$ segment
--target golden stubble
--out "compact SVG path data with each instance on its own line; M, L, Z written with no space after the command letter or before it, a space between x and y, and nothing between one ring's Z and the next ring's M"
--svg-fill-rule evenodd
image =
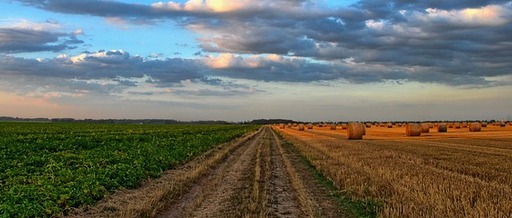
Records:
M374 199L383 202L383 206L379 212L379 216L388 217L512 217L512 127L493 127L482 128L482 132L469 132L468 128L456 129L449 129L447 133L438 133L435 129L416 138L405 137L405 127L391 128L374 127L367 129L368 133L363 141L348 141L345 132L338 131L334 132L326 128L318 128L302 132L292 128L278 130L304 154L310 161L342 190L355 199Z

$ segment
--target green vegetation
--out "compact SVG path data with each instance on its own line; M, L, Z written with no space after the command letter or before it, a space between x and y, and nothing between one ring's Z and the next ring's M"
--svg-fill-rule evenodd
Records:
M162 172L186 161L209 149L214 145L231 140L257 128L253 125L127 125L62 123L58 124L46 123L0 123L0 217L30 217L63 216L73 208L86 204L92 204L114 190L122 188L133 188L139 186L142 181L150 177L158 177Z

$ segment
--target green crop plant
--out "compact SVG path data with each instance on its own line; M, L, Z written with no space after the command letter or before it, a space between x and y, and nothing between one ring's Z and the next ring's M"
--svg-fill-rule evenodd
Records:
M185 162L218 144L231 140L257 128L251 125L145 125L123 124L51 123L0 123L0 217L40 217L63 216L76 207L93 204L115 190L122 188L137 188L144 179L161 176L162 172Z

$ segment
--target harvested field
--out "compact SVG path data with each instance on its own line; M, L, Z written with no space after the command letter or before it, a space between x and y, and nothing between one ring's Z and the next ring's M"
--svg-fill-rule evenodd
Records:
M441 134L435 129L418 137L405 137L405 127L393 128L378 127L368 129L363 141L348 141L345 131L332 131L327 128L321 128L300 132L295 129L278 130L287 140L293 143L317 168L334 181L338 188L346 191L352 198L376 203L380 217L512 217L512 127L489 126L478 132L469 132L469 128L451 129Z

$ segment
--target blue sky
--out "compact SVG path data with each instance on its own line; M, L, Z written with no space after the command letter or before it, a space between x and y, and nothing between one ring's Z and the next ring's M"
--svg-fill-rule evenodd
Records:
M375 120L430 120L509 119L512 115L512 3L508 1L377 1L250 0L130 1L0 0L0 116L99 118L163 118L185 120L221 120L240 121L261 118L285 118L308 121Z

